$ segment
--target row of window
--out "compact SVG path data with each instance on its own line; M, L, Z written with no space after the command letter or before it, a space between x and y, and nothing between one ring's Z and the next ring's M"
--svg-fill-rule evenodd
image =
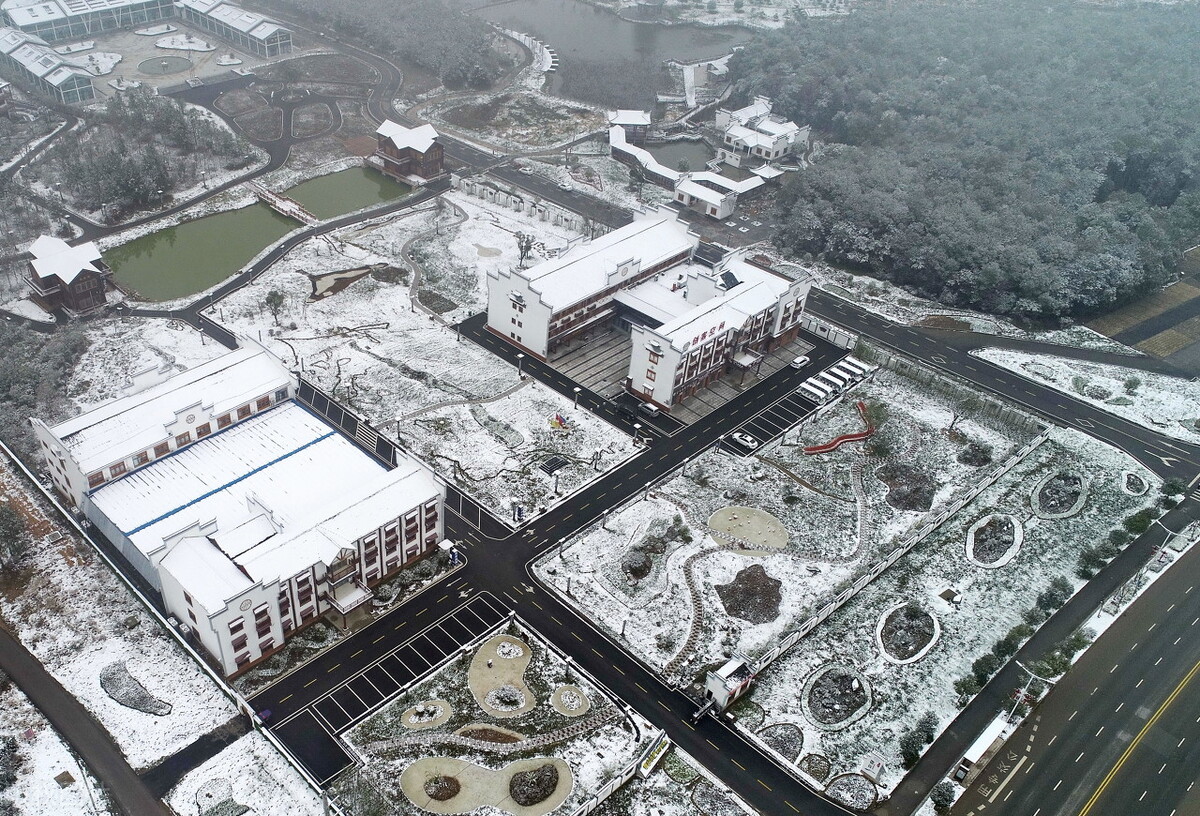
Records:
M222 430L234 424L234 413L238 422L249 417L256 411L260 412L288 398L288 388L281 388L271 396L260 397L253 404L248 403L240 407L234 412L222 414L217 420L217 429ZM144 450L132 455L132 469L123 461L111 465L106 472L102 470L94 472L88 476L88 488L94 488L103 484L109 479L117 479L129 470L138 468L150 462L151 454L149 450ZM174 437L174 449L177 450L193 442L193 430L197 441L213 433L211 423L206 422L197 426L191 431L186 431ZM155 459L164 457L172 451L171 440L166 440L154 446L152 450Z

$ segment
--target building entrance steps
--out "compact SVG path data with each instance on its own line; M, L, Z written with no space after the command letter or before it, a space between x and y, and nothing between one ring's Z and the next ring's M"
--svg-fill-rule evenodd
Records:
M594 334L586 340L574 344L551 358L550 365L605 398L610 399L622 393L628 372L632 345L628 332L610 326Z

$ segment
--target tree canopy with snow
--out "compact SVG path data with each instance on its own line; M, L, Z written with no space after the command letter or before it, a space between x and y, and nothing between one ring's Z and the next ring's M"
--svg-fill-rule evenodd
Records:
M893 281L944 302L997 313L1036 316L1084 315L1111 308L1173 278L1182 249L1195 244L1200 233L1200 87L1191 76L1192 52L1200 33L1200 7L1127 4L1118 7L1018 0L1012 3L936 6L920 4L860 11L839 22L800 20L737 53L729 64L741 97L772 96L777 114L813 125L831 144L781 192L782 222L775 241L798 253L813 253Z

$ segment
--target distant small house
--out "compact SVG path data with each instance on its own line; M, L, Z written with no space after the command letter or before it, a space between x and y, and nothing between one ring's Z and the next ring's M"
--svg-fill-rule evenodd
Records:
M43 235L30 246L29 251L32 257L28 282L33 300L49 312L62 307L73 313L88 313L107 304L106 293L113 272L103 261L95 243L89 242L73 247L57 237Z
M776 160L796 150L804 151L808 147L810 136L810 126L801 127L772 113L772 101L765 97L756 97L751 105L736 110L718 109L715 118L715 126L722 135L717 158L727 164L738 167L755 165Z
M641 144L645 142L648 135L651 123L651 116L649 112L637 110L617 110L608 112L608 121L610 126L619 126L624 129L625 139L629 144Z
M414 128L408 128L386 119L376 132L378 141L376 152L369 161L386 175L413 184L421 184L444 173L444 148L438 141L439 135L431 125L427 124Z

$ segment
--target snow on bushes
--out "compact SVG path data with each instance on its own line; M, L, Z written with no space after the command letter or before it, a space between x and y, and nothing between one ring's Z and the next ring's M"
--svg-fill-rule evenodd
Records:
M979 566L987 568L998 568L1008 563L1018 554L1023 538L1023 528L1019 520L1015 516L1008 514L991 514L979 520L967 530L966 543L966 553L968 560Z
M940 632L940 625L936 617L931 612L914 602L906 602L893 608L881 616L877 629L877 640L880 651L887 660L900 664L916 661L925 655L934 644Z

